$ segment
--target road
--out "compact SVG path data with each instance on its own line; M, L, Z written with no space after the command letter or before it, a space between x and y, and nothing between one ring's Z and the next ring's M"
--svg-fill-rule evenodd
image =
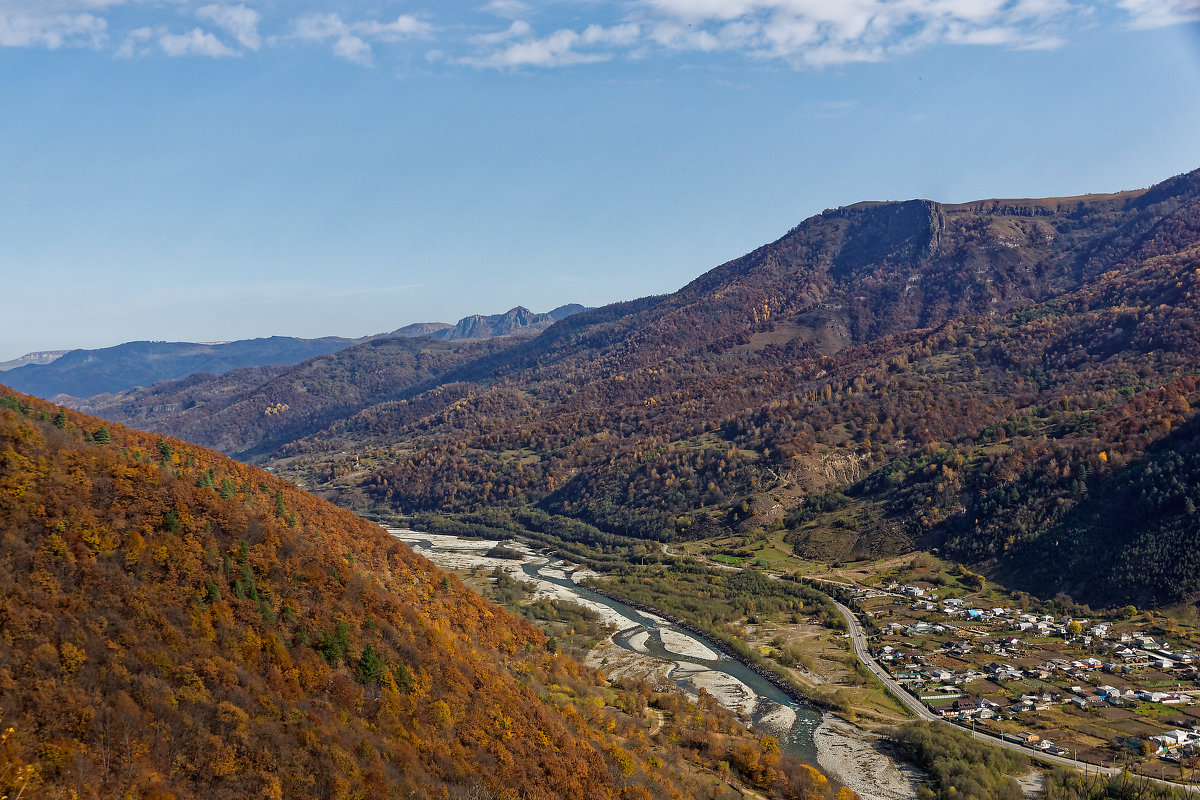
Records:
M848 607L833 599L834 604L845 620L855 655L896 697L920 719L946 724L955 724L931 712L922 701L912 695L896 681L869 653L865 634L856 616ZM1032 759L1046 763L1078 769L1084 768L1111 776L1120 775L1121 769L1113 767L1102 767L1040 751L1012 742L991 733L970 729L973 737L1022 754ZM1193 792L1200 792L1200 786L1185 784L1151 778L1149 779L1175 788L1181 788Z

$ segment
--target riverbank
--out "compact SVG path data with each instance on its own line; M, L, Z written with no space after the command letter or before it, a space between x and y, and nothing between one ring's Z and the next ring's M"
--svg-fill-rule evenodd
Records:
M718 665L723 654L768 682L793 701L803 704L807 698L798 697L793 687L784 685L778 676L748 662L719 641L707 639L688 624L581 584L585 580L595 577L595 573L565 565L548 566L549 559L520 541L507 546L521 558L499 558L487 555L498 542L395 529L388 531L439 565L463 573L488 574L497 568L533 588L533 600L550 599L570 602L592 610L618 631L596 645L584 660L587 665L600 669L613 680L646 680L661 691L682 690L694 700L702 690L713 697L720 706L740 715L749 726L785 741L791 738L799 716L796 710L766 695L761 684L757 689ZM629 616L598 600L600 598L629 609ZM654 632L642 627L641 620L649 620ZM811 745L803 744L802 749L811 753Z
M828 775L854 791L864 800L910 800L916 796L917 788L925 778L920 771L894 758L887 750L887 746L879 735L864 730L832 714L826 714L814 735L818 766Z
M723 655L740 663L774 686L796 703L810 706L819 710L828 710L828 703L822 698L806 693L793 682L774 670L739 652L712 634L670 614L622 597L590 582L586 588L598 595L620 602L652 618L666 622L692 634L704 637Z
M396 536L442 567L462 572L488 573L498 567L514 578L534 585L534 599L552 598L575 603L594 610L618 630L587 653L585 663L604 672L611 680L646 681L658 691L682 691L694 698L703 689L722 706L741 715L755 730L775 736L783 742L794 735L799 721L797 710L762 696L769 688L759 683L757 692L743 681L714 667L718 651L746 668L800 704L815 705L795 685L761 665L753 663L721 641L710 639L687 623L581 584L596 573L559 566L542 566L531 575L522 565L547 565L548 559L523 543L508 545L522 554L520 560L489 557L488 552L498 542L391 529ZM858 792L864 800L898 800L915 796L915 784L906 794L903 774L890 757L869 743L868 734L827 714L821 723L816 752L803 743L803 757L836 775L836 779ZM599 601L597 597L609 599L633 610L628 617ZM807 743L816 718L806 723L799 739ZM638 623L638 614L653 621L654 635ZM587 598L580 593L589 590L595 593Z

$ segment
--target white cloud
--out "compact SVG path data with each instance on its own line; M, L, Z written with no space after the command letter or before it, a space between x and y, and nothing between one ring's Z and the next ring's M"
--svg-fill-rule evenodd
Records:
M174 57L193 55L212 57L226 57L238 55L237 51L227 45L210 32L203 31L199 28L195 28L189 32L184 34L162 33L158 38L158 43L164 54Z
M164 32L148 27L143 27L131 31L117 50L115 54L117 58L129 58L146 55L151 51L145 44Z
M1015 48L1048 48L1062 43L1056 32L1082 12L1081 0L913 0L653 0L640 0L636 16L650 27L650 40L667 49L711 51L716 50L740 51L756 57L782 59L797 64L816 66L861 61L876 61L938 43L1004 46ZM1150 0L1117 0L1125 2L1154 2ZM1200 0L1174 0L1196 3Z
M429 35L433 29L432 25L411 15L401 15L395 21L388 23L382 23L371 21L356 23L353 27L355 32L366 37L386 42L394 42L413 37Z
M0 7L0 47L44 47L50 49L74 45L99 47L105 39L107 28L106 20L86 11L55 11L56 3L48 3L46 8L23 8L24 4L2 3Z
M262 42L257 28L261 19L258 12L243 5L227 5L211 4L200 7L195 13L198 17L209 21L231 34L242 46L250 50L257 50Z
M464 10L467 16L435 29L425 11L439 6L408 0L409 13L387 18L377 15L392 2L349 3L344 0L307 0L295 19L277 16L287 4L262 0L0 0L0 47L109 47L118 58L152 54L226 56L262 49L264 44L289 38L320 44L338 58L369 67L383 46L420 39L436 39L426 58L436 63L499 67L551 67L607 61L620 56L642 60L652 55L729 53L760 60L777 60L798 68L893 59L920 49L943 45L1040 49L1060 47L1075 25L1101 21L1143 29L1200 21L1200 0L620 0L477 0ZM469 16L489 14L501 31L473 29ZM566 6L572 22L551 26L537 23ZM182 15L200 26L186 32L175 29ZM347 19L345 8L365 8L364 19Z
M1165 27L1173 25L1200 21L1200 0L1118 0L1116 5L1131 16L1130 25L1135 28L1142 29Z
M512 23L508 29L497 32L472 36L469 41L478 44L498 44L516 38L524 38L532 35L532 27L526 22L518 20Z
M531 15L532 9L529 4L520 0L492 0L479 10L498 16L511 19L524 18Z
M376 21L346 22L338 14L313 14L298 19L293 22L293 35L298 39L315 42L332 42L333 53L342 59L365 66L372 66L374 54L369 40L389 43L429 35L433 30L433 26L411 15L401 15L394 22L382 23Z
M606 61L612 58L612 52L596 52L596 50L628 48L640 39L641 29L636 23L626 23L609 27L590 25L581 32L563 28L542 38L532 38L530 26L518 27L516 35L524 38L486 55L461 59L461 63L485 67L510 68L526 66L555 67ZM502 42L513 37L506 37L492 42Z

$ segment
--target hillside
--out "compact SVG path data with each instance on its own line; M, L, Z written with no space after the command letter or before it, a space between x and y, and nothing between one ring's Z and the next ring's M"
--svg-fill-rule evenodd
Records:
M576 313L539 335L463 359L425 385L410 385L384 402L365 403L320 427L294 428L270 457L281 470L345 505L378 513L498 513L527 520L550 513L583 522L593 543L613 536L656 541L782 532L800 555L836 561L933 546L1044 595L1064 590L1087 602L1168 603L1200 597L1200 587L1179 559L1167 559L1160 571L1119 568L1167 530L1178 547L1200 543L1195 514L1137 514L1121 537L1079 525L1080 514L1153 460L1169 434L1194 419L1200 341L1195 303L1200 232L1200 171L1143 190L1071 198L991 200L949 206L925 200L858 204L813 216L773 243L706 273L678 292ZM1046 540L1060 542L1053 569L1026 570ZM245 406L259 414L271 398L248 392ZM1099 552L1113 579L1092 580ZM1074 536L1055 535L1074 513Z
M718 796L706 759L728 758L746 779L773 797L826 798L832 790L817 772L786 761L717 711L696 710L699 734L678 732L650 743L635 712L646 696L607 688L601 677L548 650L544 635L484 600L374 526L255 469L194 446L125 429L0 389L0 695L0 718L9 732L0 743L0 795L85 798L410 797L664 798ZM29 784L16 770L34 765Z
M381 338L289 367L246 368L217 376L198 374L179 380L161 382L147 389L126 392L77 404L81 410L244 456L254 451L268 450L355 413L358 409L390 401L409 392L439 385L447 373L482 356L512 346L512 339L497 338L476 342L442 342L423 337Z

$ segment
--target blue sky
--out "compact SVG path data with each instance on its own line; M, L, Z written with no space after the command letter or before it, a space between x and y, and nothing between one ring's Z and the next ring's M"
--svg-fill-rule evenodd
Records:
M1138 188L1200 165L1200 0L479 0L285 0L216 3L187 0L0 0L0 235L6 303L0 322L0 361L32 350L106 346L136 339L207 341L270 335L359 335L522 305L541 311L572 301L592 305L674 290L707 269L776 238L808 215L859 200L925 198L953 202L995 196L1044 196Z

